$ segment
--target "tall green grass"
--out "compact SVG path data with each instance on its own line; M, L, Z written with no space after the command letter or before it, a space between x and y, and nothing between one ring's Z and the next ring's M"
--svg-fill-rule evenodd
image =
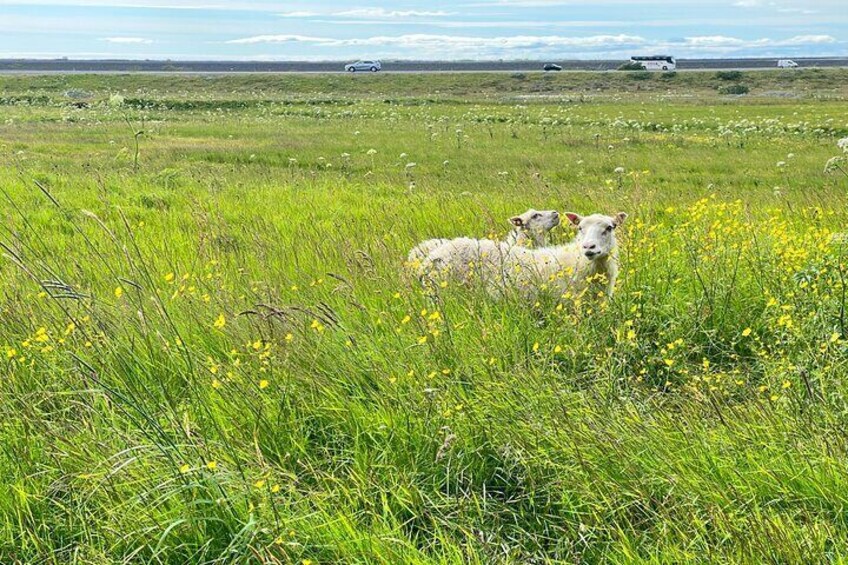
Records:
M844 438L846 389L845 262L846 178L822 171L848 127L844 101L823 101L791 84L799 99L754 98L733 103L701 90L699 103L669 101L687 87L620 98L614 93L557 104L513 96L534 93L527 86L495 95L486 81L519 80L485 75L436 78L449 96L420 96L418 79L389 76L329 86L312 79L192 79L190 89L171 77L66 77L2 79L29 98L2 106L0 313L0 515L0 556L4 562L89 563L376 562L841 562L848 537ZM510 228L506 218L531 206L583 212L630 212L621 238L622 276L614 300L493 300L481 289L450 286L431 296L403 269L406 252L419 240L435 236L500 236ZM89 89L89 108L67 105L65 88ZM586 81L626 80L587 73ZM565 242L572 236L564 227L553 238Z

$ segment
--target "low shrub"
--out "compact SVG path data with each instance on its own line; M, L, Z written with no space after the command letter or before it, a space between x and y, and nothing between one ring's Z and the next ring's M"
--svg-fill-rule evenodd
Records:
M721 86L718 90L719 94L726 95L743 95L749 93L750 90L748 86L741 84L730 84L732 85Z
M640 63L632 62L628 62L619 66L616 70L623 71L644 71L644 67Z
M737 81L741 79L743 75L741 71L732 70L730 71L720 71L716 72L715 77L720 80L729 81Z

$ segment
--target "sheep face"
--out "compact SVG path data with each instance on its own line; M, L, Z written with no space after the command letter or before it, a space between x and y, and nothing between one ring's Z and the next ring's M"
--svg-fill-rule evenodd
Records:
M544 234L560 224L560 214L555 210L549 210L539 211L534 209L530 209L523 214L510 218L510 222L516 227L520 229L530 236Z
M583 217L573 213L567 213L566 217L578 230L576 241L585 257L591 261L606 258L616 246L615 229L622 224L627 217L627 213L621 212L613 216L609 216L598 214Z

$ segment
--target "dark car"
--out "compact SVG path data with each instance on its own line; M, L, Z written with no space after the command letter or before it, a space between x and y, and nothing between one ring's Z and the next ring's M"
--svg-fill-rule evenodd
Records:
M546 71L561 71L562 67L556 64L552 63L548 63L544 65L543 70Z

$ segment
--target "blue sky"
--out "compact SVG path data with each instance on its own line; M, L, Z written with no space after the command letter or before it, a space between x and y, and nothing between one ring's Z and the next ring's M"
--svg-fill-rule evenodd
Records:
M651 2L628 0L477 0L384 2L379 0L306 2L197 0L0 0L0 58L19 57L53 58L58 57L198 60L219 59L244 60L344 60L358 58L409 59L562 59L625 58L632 54L668 53L681 57L761 56L765 57L848 56L848 0L655 0Z

